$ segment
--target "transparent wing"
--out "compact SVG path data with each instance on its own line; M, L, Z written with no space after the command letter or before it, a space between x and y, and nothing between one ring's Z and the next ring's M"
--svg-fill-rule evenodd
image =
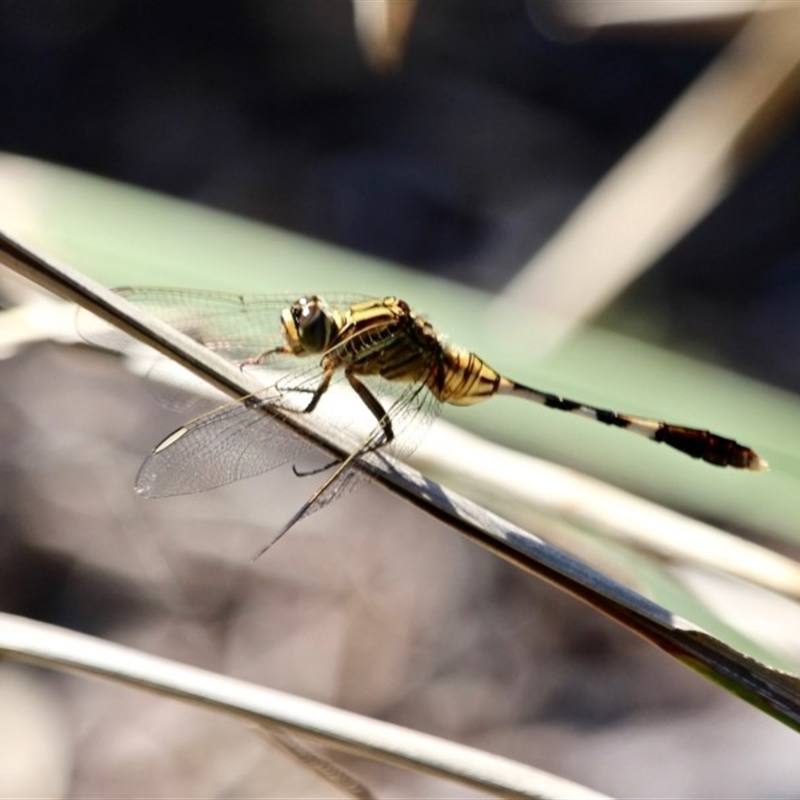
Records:
M287 374L251 398L219 408L190 422L162 442L145 461L137 479L136 490L148 497L162 497L203 491L263 473L305 455L310 449L306 443L263 410L268 404L289 413L302 414L321 380L322 371L317 363L306 368ZM318 409L309 416L321 432L356 455L353 465L365 453L382 448L386 443L383 428L340 374L320 402ZM430 423L439 414L440 404L425 388L424 377L422 371L416 380L398 384L376 378L364 381L382 405L392 424L395 438L387 447L393 454L404 456L413 451ZM312 510L317 510L361 484L355 471L344 469L314 502ZM430 368L424 362L419 370Z
M281 312L303 295L249 295L179 288L146 287L124 287L116 290L118 294L156 316L210 349L237 363L256 357L265 351L283 344L280 320ZM76 321L79 334L88 342L109 349L128 352L131 338L81 308ZM367 298L359 295L334 295L326 298L332 306L346 308Z
M145 460L137 478L136 491L151 498L200 492L263 473L308 454L312 449L306 442L275 420L264 408L270 405L289 413L302 414L321 378L321 368L315 366L286 375L251 398L221 407L193 420L165 439ZM308 416L322 432L345 448L360 455L385 446L383 429L340 375L320 402L320 407ZM413 451L427 428L441 407L420 381L397 385L381 380L366 382L382 403L392 423L395 438L387 448L395 455L404 456ZM359 484L354 473L344 472L315 503L315 511Z
M300 438L265 412L262 405L248 405L242 402L224 406L192 421L165 439L145 460L137 476L136 489L142 495L152 498L200 492L263 473L295 459L308 452L309 446Z
M120 295L204 345L234 362L240 362L281 344L280 313L291 300L279 297L254 297L248 300L240 295L192 290L141 287L116 290ZM88 342L103 348L128 353L135 351L138 346L128 335L83 309L79 309L76 322L79 335Z
M264 388L250 397L217 408L192 420L169 436L154 449L144 462L137 477L136 490L144 496L152 498L201 492L263 473L317 451L265 410L269 405L290 414L303 414L322 378L322 370L317 362L286 374L255 366L245 368L269 377ZM346 433L348 425L337 426L322 413L308 415L322 432L347 446Z
M282 345L281 312L302 295L247 295L180 288L148 287L125 287L116 290L120 295L234 363L242 364ZM91 344L128 355L136 360L139 371L150 379L152 394L159 403L171 410L192 415L216 409L222 397L212 392L204 381L175 366L172 362L86 310L79 307L76 318L76 327L80 337ZM273 354L265 366L251 365L246 368L266 386L277 380L280 375L300 371L302 383L313 385L317 377L305 374L306 367L296 356ZM330 305L344 309L367 298L359 295L332 295L327 299ZM298 382L289 380L288 386Z

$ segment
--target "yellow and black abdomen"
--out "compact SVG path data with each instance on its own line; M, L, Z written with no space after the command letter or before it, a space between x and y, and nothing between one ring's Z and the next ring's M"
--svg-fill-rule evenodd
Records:
M429 380L428 388L440 401L456 405L468 405L483 401L496 393L503 380L499 374L474 353L454 347L443 347L441 351L439 374Z

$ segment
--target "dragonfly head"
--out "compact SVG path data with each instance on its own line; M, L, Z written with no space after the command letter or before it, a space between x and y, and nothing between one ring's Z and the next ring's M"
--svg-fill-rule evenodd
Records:
M281 320L287 342L294 355L303 355L323 352L329 348L338 331L338 326L335 316L325 301L319 297L315 295L301 298L281 313Z

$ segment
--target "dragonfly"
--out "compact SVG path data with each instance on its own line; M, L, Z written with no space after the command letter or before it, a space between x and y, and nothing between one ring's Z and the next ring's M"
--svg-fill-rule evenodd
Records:
M283 428L265 409L269 406L285 414L313 414L336 384L345 388L370 422L366 434L357 436L348 456L325 466L333 471L256 558L304 517L349 490L357 467L369 454L385 450L407 455L445 403L464 407L501 395L509 395L630 432L716 466L755 471L767 469L767 462L749 447L713 432L605 409L527 386L502 375L475 353L449 343L423 315L415 313L405 301L393 296L378 298L355 296L325 298L314 294L279 298L185 289L134 287L117 290L120 294L244 369L263 370L266 377L263 390L197 417L167 436L144 461L137 478L136 491L151 498L203 491L262 473L294 459L300 439Z

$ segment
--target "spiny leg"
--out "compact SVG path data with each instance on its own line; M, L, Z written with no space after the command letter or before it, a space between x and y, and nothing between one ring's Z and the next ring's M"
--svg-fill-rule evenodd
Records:
M322 396L328 389L335 369L326 366L322 379L316 388L312 390L300 387L297 391L312 391L313 395L308 405L303 409L301 413L309 413L313 412ZM320 467L305 471L298 469L296 465L291 466L293 473L298 477L305 477L323 472L338 463L340 459L336 459Z
M328 389L335 369L331 367L325 367L322 378L319 383L315 388L311 388L303 386L290 386L284 389L280 389L281 393L299 393L312 394L312 397L306 407L299 410L295 410L295 413L310 413L314 411L321 398ZM281 384L279 380L276 389Z
M520 396L550 408L575 414L626 430L657 442L663 443L688 455L714 465L759 471L767 468L769 464L751 449L733 440L706 430L676 425L652 419L623 414L589 405L537 390L501 377L496 393Z
M267 350L263 351L256 356L250 357L242 360L239 364L240 371L242 370L247 366L262 366L270 356L277 354L291 355L292 351L287 344Z
M342 460L338 460L330 465L338 464L336 469L303 504L285 525L280 529L275 537L258 551L252 558L253 562L259 558L281 538L298 522L314 510L317 505L321 503L323 508L331 499L325 500L325 494L335 489L337 485L341 486L341 481L346 481L348 472L351 468L355 468L355 463L359 457L371 449L368 439L363 445Z
M333 375L334 369L326 366L322 379L314 391L310 402L303 411L303 413L309 413L313 412L323 395L329 387Z
M382 405L365 384L360 381L352 371L346 369L345 374L351 386L376 419L383 432L383 438L369 449L376 449L390 443L394 438L394 433L391 420L388 414Z
M306 408L302 410L302 413L311 413L316 407L323 394L327 391L334 371L333 367L325 367L322 379L316 388L300 387L292 387L291 391L295 392L312 393L312 398ZM262 352L256 356L244 360L239 364L240 370L247 366L262 366L270 356L277 354L288 355L293 355L293 350L287 345L283 345Z
M365 385L351 372L346 370L345 373L349 383L362 401L377 420L381 430L380 438L364 448L365 451L374 451L390 443L395 438L391 420L388 414L381 404ZM294 474L299 477L305 477L323 472L340 463L340 459L336 459L320 467L306 471L301 471L293 467Z

